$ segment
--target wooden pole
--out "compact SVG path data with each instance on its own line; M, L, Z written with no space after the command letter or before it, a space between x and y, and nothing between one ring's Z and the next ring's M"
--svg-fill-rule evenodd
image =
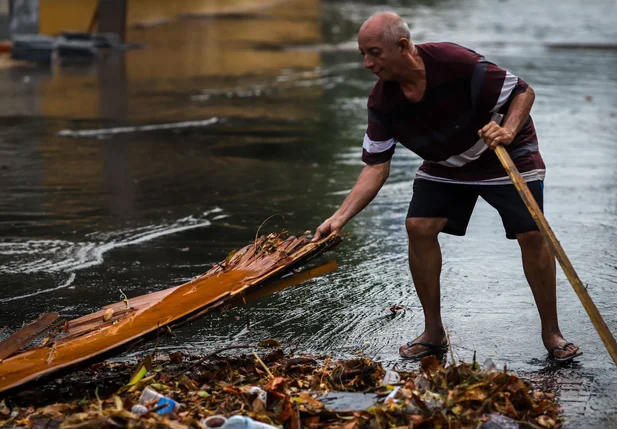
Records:
M617 343L594 303L588 293L586 288L581 281L567 256L535 200L522 176L519 172L505 148L499 144L494 151L511 179L532 216L555 255L567 277L581 301L593 324L614 362L617 366Z

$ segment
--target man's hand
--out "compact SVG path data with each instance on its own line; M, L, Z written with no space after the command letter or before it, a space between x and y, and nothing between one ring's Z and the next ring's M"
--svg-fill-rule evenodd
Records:
M478 134L485 142L491 149L495 149L498 145L502 145L506 146L513 142L516 133L506 127L502 127L495 122L491 121L480 130L479 129Z
M334 232L339 233L342 229L344 225L342 222L332 218L329 218L322 223L317 229L313 238L311 241L314 242L326 237Z

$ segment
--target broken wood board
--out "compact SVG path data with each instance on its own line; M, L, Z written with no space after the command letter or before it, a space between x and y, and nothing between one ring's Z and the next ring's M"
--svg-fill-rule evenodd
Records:
M280 277L302 264L339 244L342 240L341 235L333 234L315 243L311 243L307 234L282 239L278 233L258 238L251 244L229 255L226 260L216 265L206 273L180 286L112 304L95 313L67 322L62 331L54 333L54 337L46 339L45 346L33 347L0 362L0 393L34 379L90 359L108 352L168 325L223 303L246 292L249 288L253 288Z
M56 313L47 313L42 315L35 321L23 327L11 335L0 343L0 363L5 359L13 354L23 347L27 346L35 337L48 328L58 319L59 315Z

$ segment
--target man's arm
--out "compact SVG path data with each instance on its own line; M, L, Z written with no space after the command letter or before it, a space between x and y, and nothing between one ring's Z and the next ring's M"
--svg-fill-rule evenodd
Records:
M525 91L515 96L505 116L501 126L492 121L488 124L478 131L479 136L484 139L487 145L492 149L499 145L509 145L514 139L516 135L521 129L527 120L529 116L535 97L533 89L529 86Z
M375 165L369 165L365 166L350 193L341 206L330 218L323 222L317 230L312 241L316 241L327 236L333 232L340 232L347 222L364 209L375 197L387 179L389 174L391 161Z

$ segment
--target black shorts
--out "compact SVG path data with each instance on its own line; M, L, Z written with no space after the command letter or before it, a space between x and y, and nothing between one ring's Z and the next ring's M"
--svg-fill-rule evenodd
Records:
M532 231L538 231L538 227L518 193L514 185L473 185L442 183L424 180L415 180L413 186L413 195L406 218L447 218L448 222L442 231L449 234L461 236L465 235L468 224L476 202L479 196L496 209L500 214L508 239L515 239L517 234ZM543 181L534 181L527 184L541 210L543 210Z

